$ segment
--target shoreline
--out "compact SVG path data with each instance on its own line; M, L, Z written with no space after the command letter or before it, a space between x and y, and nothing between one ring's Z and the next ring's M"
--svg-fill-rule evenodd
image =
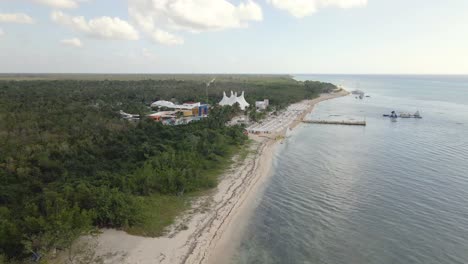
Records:
M341 97L346 96L350 94L351 93L345 90L343 88L340 92L320 95L320 97L310 100L305 100L305 103L306 102L310 105L308 109L306 109L299 119L295 120L294 121L289 127L292 129L299 125L305 117L306 116L311 113L314 109L315 105L321 102Z
M266 186L265 185L272 175L273 164L273 160L268 157L264 165L269 166L266 173L258 173L257 177L260 177L254 185L250 187L251 191L246 193L243 198L237 211L233 213L228 225L218 237L215 245L210 252L210 256L207 262L201 262L199 263L214 264L223 263L220 259L227 259L231 260L238 245L240 244L242 237L251 215L258 204ZM297 119L291 120L291 123L287 127L292 130L293 129L300 125L303 119L314 110L315 105L324 101L349 95L349 92L343 90L338 93L322 94L317 98L310 100L305 100L301 102L309 105ZM272 146L270 152L269 150L271 156L275 155L277 150L279 140L275 140L279 135L284 137L286 133L286 129L280 133L273 135L263 136L268 138L269 141ZM250 138L261 138L258 136L254 135L250 135Z
M177 219L164 236L155 238L133 236L121 231L106 228L96 239L94 249L96 255L101 256L105 263L165 263L169 264L186 263L194 264L209 263L222 263L231 258L242 236L242 229L247 225L249 217L258 203L267 181L271 177L274 157L278 143L277 136L285 136L286 130L274 135L248 135L253 142L250 147L250 152L244 160L235 160L232 166L222 174L217 188L208 194L196 198L189 210ZM316 99L301 101L309 106L295 119L290 121L287 127L292 129L298 126L306 115L313 111L315 105L320 102L331 99L348 95L345 90L335 93L323 94Z

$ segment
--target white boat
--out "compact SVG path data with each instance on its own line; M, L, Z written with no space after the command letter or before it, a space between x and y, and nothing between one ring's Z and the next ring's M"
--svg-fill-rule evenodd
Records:
M419 119L423 117L421 116L419 111L417 111L413 114L409 113L400 113L399 117L402 118L417 118Z
M422 118L422 116L421 116L419 111L416 111L414 115L412 116L415 118Z
M396 119L397 117L402 118L416 118L421 119L422 117L419 111L417 111L413 114L409 113L401 113L397 116L396 112L394 111L393 110L389 116L389 114L385 114L382 116L387 117L389 117L393 119Z
M399 117L402 118L409 118L413 117L413 115L409 113L400 113Z

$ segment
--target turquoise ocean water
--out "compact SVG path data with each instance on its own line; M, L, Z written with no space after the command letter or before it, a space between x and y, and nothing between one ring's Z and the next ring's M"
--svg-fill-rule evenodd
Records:
M275 158L273 174L257 207L252 215L239 247L233 258L233 263L322 263L326 264L405 263L468 263L468 76L298 75L296 79L328 81L351 90L358 88L371 97L360 100L350 96L321 103L309 117L313 119L343 119L366 120L368 125L364 127L317 125L302 125L280 146ZM395 122L381 116L393 110L404 112L420 111L424 119L399 119Z

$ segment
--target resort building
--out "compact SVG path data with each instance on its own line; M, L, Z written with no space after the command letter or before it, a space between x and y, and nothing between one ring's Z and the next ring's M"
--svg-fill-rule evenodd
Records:
M200 102L196 103L185 103L181 105L178 105L173 103L169 101L160 100L160 101L153 102L151 105L151 107L156 107L161 108L163 107L171 109L192 109L196 107L198 107L202 104Z
M163 112L159 112L152 114L148 115L148 117L156 121L161 121L161 122L165 120L171 119L175 119L176 117L176 111L161 111Z
M204 104L206 105L201 105L192 109L193 116L206 117L208 114L208 105Z
M209 106L206 104L202 104L199 102L195 103L193 102L189 102L179 105L169 101L160 100L155 102L151 104L151 107L159 109L159 112L148 115L148 117L154 120L162 123L166 125L176 125L187 124L193 121L197 121L203 118L208 116ZM160 111L162 110L166 110L169 109L172 111Z
M256 109L262 111L266 110L269 105L269 100L267 99L262 100L264 101L256 101Z
M238 103L241 110L244 110L251 105L249 103L248 104L244 97L244 92L239 96L237 96L237 92L235 93L234 94L232 90L231 93L230 97L227 97L225 92L223 92L223 97L221 101L220 100L219 105L223 106L227 105L232 106L236 103Z
M134 114L132 114L126 113L121 110L120 109L119 113L123 119L129 120L132 121L136 121L140 119L140 115Z

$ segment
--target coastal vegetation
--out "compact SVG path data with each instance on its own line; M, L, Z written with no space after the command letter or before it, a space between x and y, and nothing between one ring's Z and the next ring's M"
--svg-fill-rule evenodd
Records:
M242 126L224 126L240 110L235 107L220 107L215 104L221 99L223 91L245 91L247 99L251 105L268 97L272 106L279 110L293 102L315 97L319 94L337 88L332 84L316 82L298 82L287 76L232 76L222 75L208 87L206 83L214 76L194 76L177 79L173 75L166 78L120 80L109 78L103 81L96 78L13 80L0 80L0 261L36 261L44 259L55 251L67 249L77 237L102 227L123 229L133 234L152 236L161 235L165 227L171 224L177 214L188 207L190 194L215 187L217 183L217 177L229 162L232 156L242 150L247 140ZM203 101L213 105L208 118L185 125L175 126L166 126L145 118L135 122L121 119L118 110L145 116L149 111L150 102L161 99L182 102L189 101Z

